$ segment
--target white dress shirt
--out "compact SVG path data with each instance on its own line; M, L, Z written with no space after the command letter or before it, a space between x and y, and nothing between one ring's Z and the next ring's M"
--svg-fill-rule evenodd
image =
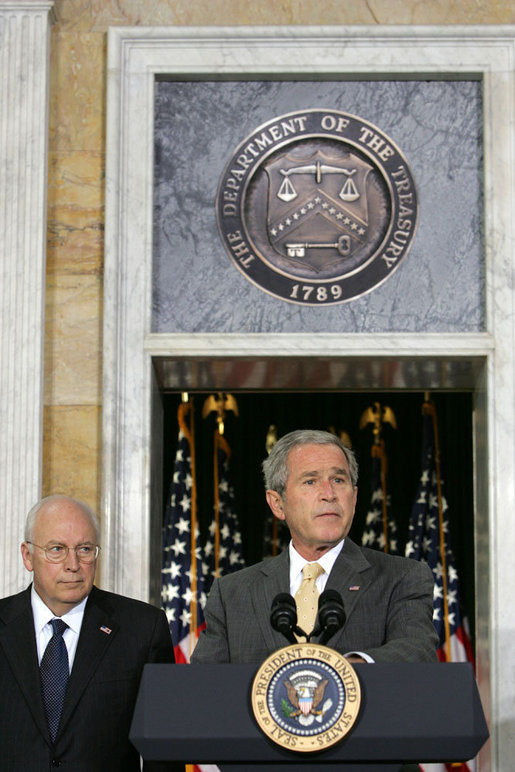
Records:
M325 588L331 570L344 545L344 538L337 545L326 552L317 561L308 561L299 554L294 547L291 540L289 544L290 570L290 594L294 597L301 584L303 577L302 571L304 566L309 562L318 563L325 571L316 578L316 585L320 594ZM369 663L373 663L374 659L367 654L359 651L353 651L345 653L345 656L357 655L361 657Z
M328 577L338 556L343 548L344 540L342 541L322 555L317 561L308 561L299 554L294 547L291 540L289 546L290 568L290 594L294 597L301 584L303 577L302 571L304 567L308 562L317 563L324 569L324 573L320 574L316 580L316 585L320 594L325 588Z
M32 585L31 596L31 602L34 621L36 641L38 657L38 662L40 665L43 654L48 643L53 634L53 629L51 624L51 620L57 617L46 605L38 594ZM85 607L88 598L86 598L60 618L69 626L64 632L63 636L68 652L69 667L71 672L78 642L80 632L83 620Z

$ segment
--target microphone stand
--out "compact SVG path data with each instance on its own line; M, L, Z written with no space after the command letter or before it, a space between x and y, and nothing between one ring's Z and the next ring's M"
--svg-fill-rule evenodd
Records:
M308 644L309 643L310 643L313 637L319 636L322 631L322 629L320 626L316 626L310 634L306 636Z

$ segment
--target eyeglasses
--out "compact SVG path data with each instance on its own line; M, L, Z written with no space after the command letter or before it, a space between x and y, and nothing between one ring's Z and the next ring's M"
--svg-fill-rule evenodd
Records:
M27 543L37 547L44 551L46 559L52 563L61 563L65 561L68 556L70 549L74 551L79 562L86 564L91 564L97 559L100 548L98 545L84 544L71 548L67 546L59 544L55 544L50 546L44 547L29 541Z

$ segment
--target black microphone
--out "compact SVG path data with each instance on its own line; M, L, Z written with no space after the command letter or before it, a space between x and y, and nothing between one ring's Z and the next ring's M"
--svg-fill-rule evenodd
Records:
M322 630L323 631L319 641L320 644L325 644L336 632L342 628L346 620L346 616L343 603L342 596L335 590L331 589L327 589L320 594L318 609L318 620L319 626L318 630L313 632L312 635L317 634Z
M284 635L290 643L297 643L294 632L305 635L297 626L297 613L295 601L291 595L287 593L280 593L273 599L271 610L270 621L273 628Z

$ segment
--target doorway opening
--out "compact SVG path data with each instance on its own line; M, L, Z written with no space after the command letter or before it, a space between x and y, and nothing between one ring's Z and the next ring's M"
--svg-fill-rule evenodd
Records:
M440 455L451 541L460 583L462 606L469 620L471 637L474 643L475 580L474 455L474 389L465 387L461 370L461 388L434 388L429 393L424 389L373 389L347 390L317 388L309 389L276 388L242 389L233 379L233 388L224 388L236 398L238 413L226 412L224 434L231 449L230 475L234 490L235 511L239 519L246 565L258 562L267 554L266 540L271 516L265 500L261 464L267 453L266 444L273 426L277 437L299 428L322 429L346 434L356 454L360 470L356 513L349 537L361 545L373 493L372 464L373 425L362 421L367 408L377 403L392 409L396 424L385 423L382 428L388 462L387 490L391 498L390 511L397 524L400 555L404 553L411 514L422 470L422 406L428 395L436 407L440 444ZM213 515L213 436L216 429L215 413L203 417L205 400L215 391L190 387L188 391L193 401L195 417L195 452L197 472L197 506L201 533L206 534ZM171 481L178 435L177 414L182 390L164 389L160 395L162 414L162 450L160 479L161 523ZM159 586L159 561L154 560L151 586ZM319 366L318 375L322 382L329 378ZM440 373L447 371L440 363Z

